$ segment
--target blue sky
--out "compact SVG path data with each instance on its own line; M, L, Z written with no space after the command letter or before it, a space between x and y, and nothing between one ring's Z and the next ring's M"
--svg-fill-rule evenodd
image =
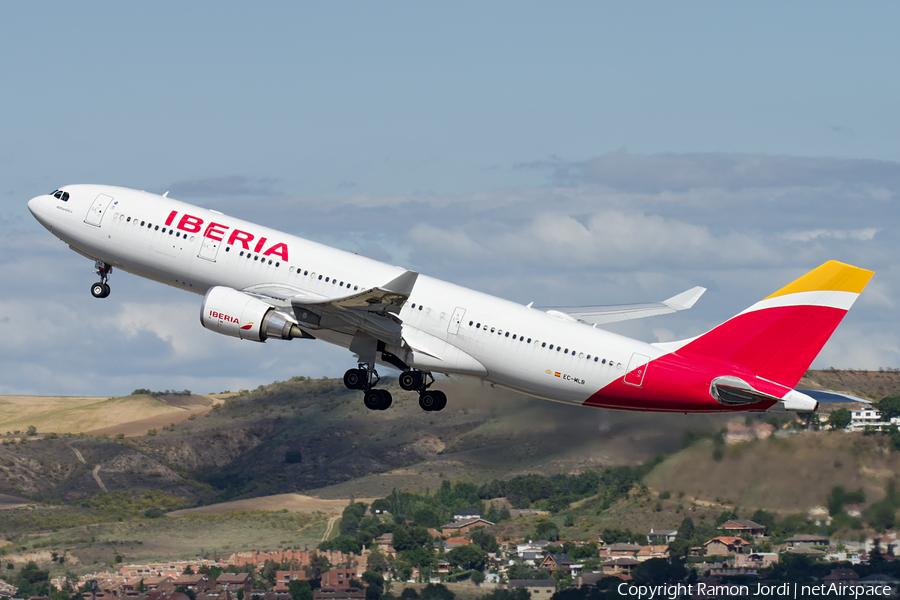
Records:
M220 3L203 5L40 2L0 7L3 118L0 122L0 340L0 393L119 395L137 387L192 389L201 392L249 387L295 375L338 375L353 363L348 351L300 342L255 346L215 336L198 325L199 297L116 273L111 297L102 303L90 297L91 265L52 237L26 212L27 199L68 183L111 183L171 195L521 302L563 305L656 300L700 284L711 289L691 312L621 326L623 332L651 341L692 336L730 316L828 258L872 268L877 275L816 363L816 367L900 367L897 307L900 273L895 265L900 183L900 78L895 77L900 7L887 3L452 3Z

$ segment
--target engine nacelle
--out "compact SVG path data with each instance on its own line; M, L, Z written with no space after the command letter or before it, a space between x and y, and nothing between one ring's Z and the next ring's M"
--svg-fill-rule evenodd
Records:
M203 326L217 333L248 340L263 342L269 338L290 340L299 337L313 337L301 330L290 316L278 310L274 307L250 295L228 287L217 286L208 290L201 305L201 322Z

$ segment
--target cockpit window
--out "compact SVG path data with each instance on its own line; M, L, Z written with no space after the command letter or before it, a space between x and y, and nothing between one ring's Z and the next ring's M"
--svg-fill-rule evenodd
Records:
M58 199L62 200L63 201L68 201L69 197L69 193L61 190L56 190L52 195Z

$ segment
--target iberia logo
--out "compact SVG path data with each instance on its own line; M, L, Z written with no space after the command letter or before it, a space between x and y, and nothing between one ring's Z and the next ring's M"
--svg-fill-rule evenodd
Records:
M560 377L562 376L561 372L556 372L549 369L548 368L545 372L546 374L555 376L556 377Z
M251 329L254 323L255 322L251 322L246 325L240 327L241 330L247 330Z

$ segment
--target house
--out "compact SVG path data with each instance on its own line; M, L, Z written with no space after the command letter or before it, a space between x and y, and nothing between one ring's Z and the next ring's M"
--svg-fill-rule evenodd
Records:
M811 556L823 556L826 554L819 550L811 548L800 546L802 547L795 547L787 548L786 552L793 554L801 554Z
M495 524L480 517L455 522L442 526L442 536L462 536L479 527L490 527Z
M830 540L828 536L813 535L807 534L799 534L785 540L786 547L804 547L811 548L815 546L830 546Z
M733 563L735 567L744 567L759 570L767 568L772 566L778 562L778 554L773 552L752 552L748 554L736 554Z
M468 540L464 538L460 537L451 537L442 542L437 542L437 544L443 544L443 546L446 550L450 550L460 546L468 545L472 543Z
M859 581L860 577L853 569L840 568L838 569L832 569L830 574L823 578L823 582L827 585L836 584L840 586L844 586L857 585Z
M215 584L206 574L183 574L171 582L176 588L181 587L198 592L205 592L214 588Z
M557 582L553 579L547 580L510 580L506 588L508 590L513 590L517 588L524 588L531 593L531 600L542 600L549 599L556 591Z
M276 591L283 592L288 592L291 581L298 580L306 580L306 573L302 570L295 570L291 569L286 571L276 571L276 580L274 588Z
M321 587L325 588L344 589L349 588L351 579L357 579L357 569L332 569L322 574L321 581Z
M647 535L648 539L648 543L652 544L655 542L659 543L663 542L667 544L674 542L677 537L678 531L677 530L657 530L651 529Z
M481 518L482 516L481 511L476 509L466 509L455 512L452 520L455 522L464 520Z
M719 536L705 543L706 555L721 555L738 554L742 553L745 547L750 547L749 543L738 537L726 536Z
M737 536L744 534L748 534L752 536L761 536L765 534L766 527L752 521L745 519L733 519L735 520L730 520L717 528L726 531L732 535Z
M5 596L11 598L15 598L18 593L18 588L0 579L0 596Z
M548 569L551 571L555 571L561 568L568 568L575 562L565 553L555 554L551 553L546 555L539 565L539 569Z
M524 553L529 552L537 552L543 555L543 550L546 546L551 545L551 542L544 540L532 541L530 540L526 543L516 545L516 554L520 557L524 557Z
M216 588L225 591L229 591L236 595L239 589L243 589L245 594L249 594L251 590L253 580L248 573L228 573L222 572L216 579L215 584Z
M605 574L630 573L632 569L640 563L640 562L632 558L624 557L619 557L601 564L601 571Z
M849 432L860 431L867 429L879 431L890 426L900 426L900 417L893 417L885 421L881 412L874 408L867 407L859 410L855 410L851 411L851 423L844 429Z
M625 556L634 556L641 550L642 546L628 543L615 543L601 549L601 556L605 555L614 557Z
M365 600L366 596L365 590L354 588L335 589L331 588L323 588L313 591L313 600Z
M438 561L436 568L436 573L440 575L449 574L451 571L451 566L449 562L445 561Z
M652 558L669 558L668 545L649 545L641 548L641 550L633 557L638 560L643 561Z

